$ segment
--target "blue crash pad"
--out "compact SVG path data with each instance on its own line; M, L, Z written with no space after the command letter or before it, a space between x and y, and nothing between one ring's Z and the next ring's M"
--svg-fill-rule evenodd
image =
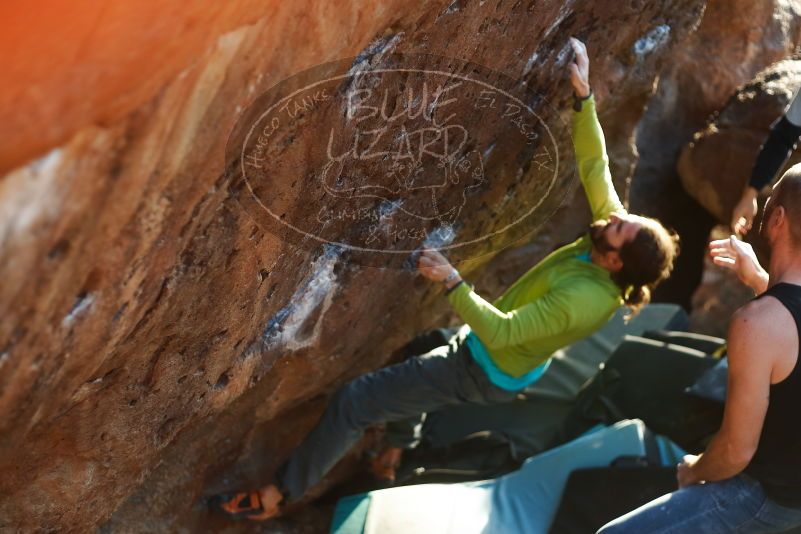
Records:
M675 465L683 454L682 450L667 439L650 435L640 420L627 420L608 427L599 427L571 442L529 458L518 470L496 479L458 484L425 484L379 490L342 499L336 508L331 534L399 534L411 532L424 532L432 534L463 534L546 533L556 512L569 474L576 469L607 466L619 456L646 456L647 441L655 439L662 465Z

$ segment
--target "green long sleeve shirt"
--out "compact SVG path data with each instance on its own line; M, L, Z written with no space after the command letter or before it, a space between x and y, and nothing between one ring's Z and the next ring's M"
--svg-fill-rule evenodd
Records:
M603 326L623 303L620 289L611 278L608 270L578 257L589 252L593 246L588 233L574 242L556 250L529 270L491 304L465 284L461 284L448 294L449 302L485 347L496 367L512 377L520 377L546 361L555 351L589 335ZM604 137L595 109L594 97L590 96L582 105L582 110L573 113L573 142L579 175L592 211L593 220L606 219L612 212L625 212L612 183Z

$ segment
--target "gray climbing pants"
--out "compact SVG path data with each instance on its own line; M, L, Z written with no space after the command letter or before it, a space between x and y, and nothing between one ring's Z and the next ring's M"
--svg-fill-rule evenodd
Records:
M472 358L461 334L455 333L446 343L424 354L410 357L405 361L358 377L344 386L335 394L318 424L292 454L276 475L276 483L290 502L298 500L313 486L360 440L366 428L380 423L401 422L400 428L414 429L414 420L420 421L421 414L459 404L493 404L513 401L517 393L493 385L486 374Z

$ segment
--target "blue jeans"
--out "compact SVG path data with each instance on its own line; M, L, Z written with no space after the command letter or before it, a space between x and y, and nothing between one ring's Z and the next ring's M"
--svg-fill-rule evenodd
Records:
M760 533L781 532L801 524L801 508L790 508L779 505L766 496L759 482L744 473L727 480L690 486L658 498L602 527L597 534L642 533L668 533L675 534Z

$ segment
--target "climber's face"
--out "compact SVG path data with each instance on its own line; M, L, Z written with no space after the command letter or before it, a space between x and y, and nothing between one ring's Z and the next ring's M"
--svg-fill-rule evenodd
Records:
M642 224L638 216L624 213L625 214L611 214L607 220L600 220L593 223L590 228L590 235L594 245L599 252L604 253L614 251L618 251L625 243L634 239Z
M618 250L626 243L634 239L643 224L640 216L625 213L612 213L606 221L605 232L606 240L614 249Z
M642 226L642 217L626 213L612 213L607 220L600 220L593 223L590 228L590 235L595 251L595 261L609 270L614 272L619 270L622 266L622 261L619 252L624 244L634 239Z

